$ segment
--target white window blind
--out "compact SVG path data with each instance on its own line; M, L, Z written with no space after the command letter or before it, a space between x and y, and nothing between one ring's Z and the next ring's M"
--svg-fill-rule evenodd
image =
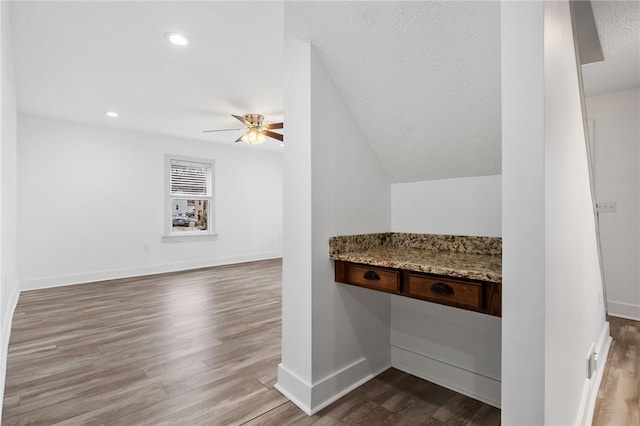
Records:
M202 196L206 197L211 195L210 182L210 177L212 165L208 163L203 163L186 161L171 159L170 182L170 192L172 196Z

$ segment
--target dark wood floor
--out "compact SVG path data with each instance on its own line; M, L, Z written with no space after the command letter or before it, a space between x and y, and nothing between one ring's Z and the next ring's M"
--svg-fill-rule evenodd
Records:
M193 271L32 291L21 294L14 317L9 350L2 424L7 425L87 424L92 425L229 425L233 424L266 425L304 424L327 425L500 425L500 410L394 369L388 370L312 417L307 416L273 388L280 356L281 322L281 261L263 261Z
M614 317L608 317L611 329L612 342L596 403L593 421L593 426L640 426L640 322Z

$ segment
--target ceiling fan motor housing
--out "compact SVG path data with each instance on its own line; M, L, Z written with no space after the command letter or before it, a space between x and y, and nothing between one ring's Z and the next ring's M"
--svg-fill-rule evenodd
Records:
M246 114L244 115L244 119L251 124L251 127L261 127L264 119L264 116L260 114L250 113L251 114Z

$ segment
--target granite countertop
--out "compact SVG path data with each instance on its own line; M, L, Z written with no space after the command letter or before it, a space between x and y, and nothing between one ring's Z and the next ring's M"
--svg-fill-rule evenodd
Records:
M332 259L376 266L387 267L447 276L473 279L498 283L502 282L501 258L501 239L490 237L471 237L429 234L380 233L334 237L330 238L330 258Z

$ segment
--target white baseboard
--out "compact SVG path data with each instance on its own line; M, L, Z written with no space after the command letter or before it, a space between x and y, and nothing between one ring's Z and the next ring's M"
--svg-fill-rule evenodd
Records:
M277 390L297 406L309 416L313 415L311 408L311 393L312 385L287 368L281 362L278 366L277 379L277 383L273 386Z
M370 355L367 358L363 358L344 368L324 378L313 385L311 407L312 414L317 412L391 367L390 358L390 350L387 348L377 353Z
M640 321L640 305L626 303L613 301L608 301L608 314L614 316L633 320Z
M575 422L576 425L589 426L592 424L593 416L598 392L602 379L612 339L610 336L610 325L606 321L602 328L597 344L596 342L595 351L598 355L597 367L596 374L590 379L586 379L583 388L582 396Z
M13 316L16 308L20 292L16 285L13 292L9 296L7 305L8 309L0 320L2 321L2 326L1 330L2 334L0 342L1 346L0 363L0 401L4 401L4 394L6 378L6 372L8 352L8 348L10 339ZM0 403L0 419L2 416L2 406Z
M494 378L488 377L411 351L400 347L391 346L391 365L395 368L455 391L498 408L501 406L501 381Z
M240 263L263 260L278 258L282 257L282 252L265 252L256 254L201 260L191 261L167 264L151 265L119 269L96 271L92 272L32 279L24 280L20 281L20 290L24 291L87 283L92 282L124 278L149 275L195 269Z
M386 349L367 358L363 358L313 384L307 382L281 364L278 368L278 381L274 387L302 410L310 416L314 414L391 367L389 350Z

